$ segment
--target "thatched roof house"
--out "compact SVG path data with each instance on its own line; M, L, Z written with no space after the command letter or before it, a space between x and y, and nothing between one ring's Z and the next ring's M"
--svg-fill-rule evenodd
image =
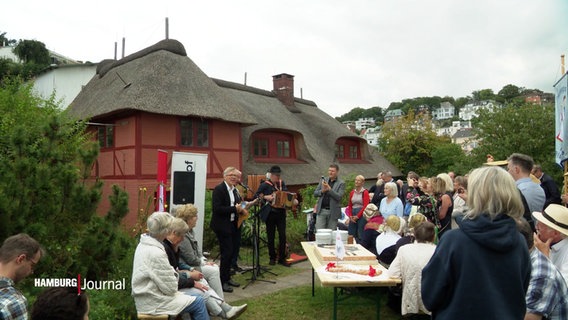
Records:
M91 130L96 133L102 147L93 175L104 179L108 184L117 183L128 189L134 204L141 186L155 186L156 164L156 150L208 153L207 186L212 187L222 179L222 170L229 165L241 168L244 174L264 174L271 165L280 165L284 172L284 178L289 186L300 186L317 182L319 176L326 173L330 163L339 163L341 175L361 174L370 179L375 178L378 171L389 170L396 176L401 173L363 139L348 130L340 123L317 107L314 102L294 97L293 76L284 73L273 77L274 91L269 91L208 77L187 55L183 45L175 40L164 40L152 46L117 61L105 60L99 64L95 75L70 105L69 112L78 118L89 119L93 124Z
M276 163L266 160L255 158L251 152L243 152L243 172L264 174L272 164L277 164L284 170L286 182L291 185L301 185L315 183L322 174L326 175L329 164L338 162L341 174L360 174L369 179L374 179L379 171L392 171L395 176L401 175L400 171L377 152L376 148L368 146L366 140L351 132L335 119L323 111L312 101L297 98L293 98L293 105L289 106L284 105L278 98L274 91L267 91L221 80L213 79L217 84L222 87L227 95L237 102L255 118L256 124L242 128L242 150L252 150L253 136L254 132L286 132L294 137L296 152L295 161L283 161ZM342 139L353 141L360 147L360 159L338 159L336 153L336 143Z
M135 110L166 115L203 117L247 124L255 123L253 118L233 101L227 97L224 93L187 55L185 49L181 43L175 40L163 40L152 46L117 61L111 60L105 60L99 63L96 74L71 104L70 111L78 117L96 119L118 113Z

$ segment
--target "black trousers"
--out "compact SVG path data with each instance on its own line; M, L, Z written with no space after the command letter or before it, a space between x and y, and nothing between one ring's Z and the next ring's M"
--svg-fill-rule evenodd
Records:
M220 248L220 277L221 283L227 283L230 279L230 269L235 248L234 241L236 230L230 233L222 232L215 232L218 239Z
M231 267L234 268L238 267L238 260L240 252L241 242L241 229L243 228L237 228L234 235L233 240L234 245L233 256L231 262Z
M272 209L268 217L266 222L267 234L267 244L269 252L269 256L271 260L276 260L275 241L275 233L278 229L279 238L278 253L278 257L279 261L285 261L286 257L286 211L283 209Z

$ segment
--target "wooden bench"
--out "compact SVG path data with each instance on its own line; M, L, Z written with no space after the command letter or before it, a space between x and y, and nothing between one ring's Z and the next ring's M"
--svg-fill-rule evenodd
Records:
M136 317L140 320L168 320L170 316L166 315L158 315L142 314L138 313Z

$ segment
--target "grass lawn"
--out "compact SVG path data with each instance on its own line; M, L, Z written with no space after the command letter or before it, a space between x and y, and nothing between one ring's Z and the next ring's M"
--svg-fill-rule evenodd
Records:
M332 319L333 313L333 287L322 287L316 279L315 296L311 297L311 280L307 280L305 285L299 287L281 290L257 297L231 302L232 305L248 303L248 310L238 319L263 319ZM380 298L380 319L387 320L400 319L400 315L387 306L387 288L362 288L356 290L356 294L344 292L338 306L337 319L351 319L355 320L376 319L376 300ZM269 266L271 271L279 275L277 276L264 272L262 279L278 281L279 278L303 272L307 270L293 267L289 268L278 265ZM247 265L251 263L249 248L242 248L241 255L241 265ZM242 284L246 284L250 278L250 273L236 274L233 279ZM260 260L262 266L268 266L268 256L266 247L260 250ZM254 290L254 285L245 290ZM302 255L304 252L295 252Z
M248 303L248 310L238 319L257 319L261 320L270 319L332 319L333 313L333 287L322 287L316 280L315 297L311 296L311 279L307 278L305 285L299 287L284 289L256 297L231 302L232 306L244 303ZM348 294L349 298L345 300L340 300L338 307L337 319L357 320L376 319L376 306L375 301L380 298L380 319L385 320L400 319L400 315L387 306L387 288L366 288L359 291L356 295ZM260 264L267 267L278 276L267 273L262 273L262 279L276 281L280 278L307 271L305 269L284 267L279 265L269 266L268 252L265 243L261 240L260 255ZM303 231L305 233L306 225L305 218L299 219L289 218L287 222L287 236L291 251L297 254L304 254L299 241L304 241ZM245 240L240 252L239 266L247 267L252 265L252 250ZM251 276L249 272L231 277L242 285L247 284ZM211 251L211 258L217 258L218 252L214 247ZM255 290L253 285L244 290ZM264 231L261 237L265 239Z
M311 296L311 285L304 286L283 290L266 295L233 303L235 305L246 303L248 304L248 310L238 319L256 319L260 320L269 319L332 319L333 311L333 288L316 287L314 297ZM376 297L379 293L381 301L380 312L380 319L387 320L400 319L399 315L386 306L387 297L386 288L366 288L358 294L345 293L342 297L349 295L347 299L339 302L338 307L337 319L359 320L376 319L376 306L374 302L370 297Z

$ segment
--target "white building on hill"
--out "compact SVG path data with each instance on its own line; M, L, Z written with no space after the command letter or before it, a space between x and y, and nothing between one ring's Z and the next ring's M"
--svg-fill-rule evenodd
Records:
M372 127L365 129L361 132L361 136L366 140L369 145L373 146L378 147L381 134L381 127L379 126L375 126L377 127Z
M373 118L359 118L359 119L355 121L355 126L357 130L362 130L371 127L375 126L375 119Z
M467 104L460 109L459 116L460 119L466 121L472 120L473 118L478 116L478 111L483 108L492 110L496 108L500 107L500 105L494 101L488 100L484 100L486 101L472 102Z
M432 112L432 118L438 120L451 119L455 114L455 107L449 102L442 102L439 108L434 109Z

